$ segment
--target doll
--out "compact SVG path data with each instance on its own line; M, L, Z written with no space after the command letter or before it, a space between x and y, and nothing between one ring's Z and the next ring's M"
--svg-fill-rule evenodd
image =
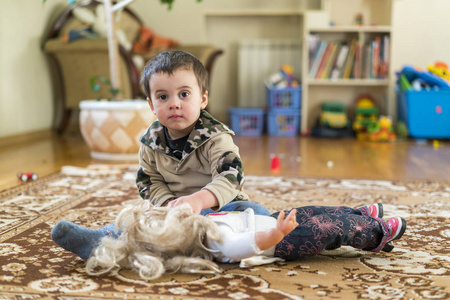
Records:
M325 250L336 249L343 245L374 252L383 250L388 252L392 250L392 241L400 238L406 230L406 221L400 217L393 217L387 222L381 219L383 212L382 204L375 204L355 209L350 207L306 206L291 210L287 215L282 211L269 216L254 215L252 208L242 212L226 212L214 213L204 216L194 214L188 203L173 208L152 206L148 201L141 200L122 210L116 220L116 230L122 230L119 238L104 237L87 261L86 268L88 274L97 275L106 273L114 269L126 268L135 270L143 279L150 280L156 279L166 272L201 273L207 274L220 273L221 269L213 260L223 263L240 263L240 267L245 267L287 260L299 260L314 256Z

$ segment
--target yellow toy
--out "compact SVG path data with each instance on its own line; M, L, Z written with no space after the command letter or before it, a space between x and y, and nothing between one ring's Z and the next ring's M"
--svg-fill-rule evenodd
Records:
M352 127L356 134L357 139L364 140L368 139L368 128L372 125L376 124L378 119L379 114L379 110L375 106L375 102L372 96L367 94L363 94L358 97L356 101L355 118L354 122Z
M447 63L442 62L438 61L433 65L429 65L427 68L427 70L449 81L450 81L450 74Z
M377 122L369 127L368 130L369 140L371 141L382 142L389 142L394 141L396 140L396 136L392 128L392 121L389 117L385 116L380 116Z

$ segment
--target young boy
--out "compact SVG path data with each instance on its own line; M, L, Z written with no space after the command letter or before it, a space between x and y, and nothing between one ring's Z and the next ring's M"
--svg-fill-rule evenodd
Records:
M139 155L139 168L136 181L141 197L149 201L156 206L165 206L174 207L187 202L193 209L194 213L205 215L215 211L243 211L250 207L257 215L271 215L264 206L249 201L248 195L242 191L244 180L243 166L236 146L232 139L233 132L225 125L215 119L204 110L208 103L207 76L205 68L195 56L181 51L162 52L146 64L141 79L149 105L158 118L146 131L141 138L142 143ZM52 229L52 239L63 248L76 254L86 260L104 236L119 236L114 231L114 223L99 229L88 229L66 221L61 221Z
M246 202L249 198L242 190L244 180L243 167L237 148L232 139L232 131L225 125L215 119L204 110L208 104L207 73L200 61L191 54L180 51L172 51L159 54L146 65L141 79L150 107L159 119L150 126L141 139L140 160L140 167L137 178L137 183L141 197L148 199L156 206L177 206L183 203L189 203L195 213L207 214L214 210L237 210L242 211L249 207L253 208L256 214L269 214L266 208L254 203Z

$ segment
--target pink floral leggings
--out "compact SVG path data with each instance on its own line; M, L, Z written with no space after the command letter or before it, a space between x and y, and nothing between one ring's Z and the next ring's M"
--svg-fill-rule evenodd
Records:
M370 217L366 206L356 209L342 206L338 207L324 206L306 206L298 208L296 218L299 225L276 246L275 252L274 256L289 260L297 260L314 256L325 250L333 250L345 245L351 246L358 249L375 252L380 251L388 240L390 233L386 222L382 219ZM280 212L271 215L276 218Z

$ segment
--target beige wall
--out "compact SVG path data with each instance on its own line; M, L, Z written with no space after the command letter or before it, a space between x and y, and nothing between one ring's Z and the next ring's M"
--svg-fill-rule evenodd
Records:
M43 5L41 0L2 0L0 14L0 137L44 129L51 127L53 114L52 91L46 59L41 49L41 39L54 10L65 0L49 0L49 5Z
M4 137L52 127L53 109L53 95L49 72L45 56L41 50L41 43L50 21L66 4L66 0L48 0L44 6L41 0L1 0L0 25L0 137ZM450 0L394 0L393 19L393 38L392 61L394 70L398 70L406 63L424 67L438 59L450 63L448 17L446 13L450 10ZM184 43L209 42L212 33L204 28L205 13L213 11L238 11L249 10L266 11L314 8L315 4L310 4L306 1L296 0L203 0L200 4L193 0L175 0L174 9L170 12L156 0L137 1L130 6L143 19L146 24L160 34L172 37ZM211 83L213 100L218 99L216 104L211 103L212 112L224 116L224 109L235 102L229 97L236 92L229 89L230 84L221 85L222 80L217 80L221 75L221 71L225 68L224 63L230 64L230 60L222 56L215 67L213 75L216 80ZM233 40L238 32L233 29L224 39ZM254 34L264 36L268 33L256 31Z

